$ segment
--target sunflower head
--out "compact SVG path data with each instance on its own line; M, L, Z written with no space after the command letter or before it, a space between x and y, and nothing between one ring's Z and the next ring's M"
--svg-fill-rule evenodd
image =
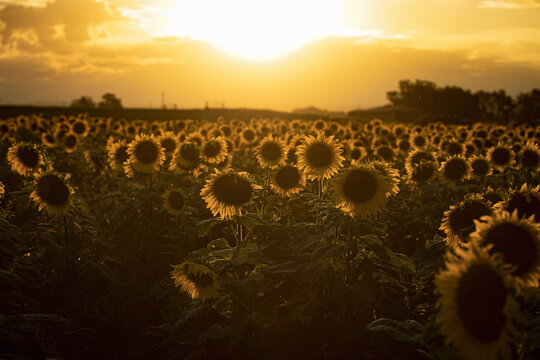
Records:
M75 133L69 132L64 135L62 139L62 144L66 152L70 153L76 150L77 146L79 142L79 139Z
M203 157L206 162L211 164L218 163L222 162L226 157L228 153L228 149L226 141L221 137L217 137L204 142L201 148L201 153Z
M437 176L438 171L438 167L435 161L431 161L424 160L414 165L408 166L407 177L407 182L411 184L419 185L431 183Z
M116 142L112 141L107 144L108 162L112 169L118 170L122 170L124 165L129 158L127 141L121 140Z
M83 119L78 119L72 124L71 125L71 132L75 134L76 136L83 137L87 135L90 129L90 128L87 121Z
M309 179L329 179L337 172L342 165L345 159L342 155L342 146L335 140L333 136L327 137L321 132L315 137L311 136L307 136L302 144L298 147L297 151L298 163L299 167L303 169Z
M173 154L173 158L170 164L169 169L176 172L189 171L194 171L198 169L201 165L202 160L201 155L200 147L194 142L186 141L179 146Z
M158 170L165 160L165 154L160 144L153 136L146 135L137 135L133 141L128 146L129 161L134 169L139 172L148 174Z
M215 273L206 265L187 261L181 264L173 266L173 270L171 272L171 277L174 281L175 287L180 287L180 291L186 293L193 299L197 298L204 302L208 299L215 298L219 296L218 292L219 284Z
M304 187L306 182L304 173L296 166L292 165L286 165L277 169L273 176L271 185L272 189L282 196L287 197L293 194L300 192Z
M468 177L469 171L469 164L465 158L461 156L452 156L446 161L442 163L439 172L441 179L447 183L451 186L453 186L458 182L463 180Z
M8 149L7 158L9 164L12 170L23 176L29 176L37 172L44 163L44 158L40 151L37 149L36 145L25 142L19 142L14 144Z
M517 216L527 218L533 216L536 222L540 221L540 187L530 188L527 184L523 184L519 190L512 191L509 196L502 204L502 209L511 213L517 211Z
M486 158L491 162L492 166L498 169L503 170L507 168L512 166L514 162L514 157L511 147L501 142L494 146L487 152Z
M177 215L181 214L184 210L186 205L185 198L181 190L179 189L170 188L162 195L163 199L163 205L166 210L172 215Z
M527 169L536 170L540 169L540 149L536 143L529 140L521 149L519 153L519 162L522 167Z
M491 174L491 164L484 156L476 155L468 159L470 171L469 176L476 179L482 179Z
M158 141L160 145L163 149L166 155L171 155L176 149L179 143L177 135L170 131L167 131L162 134L158 137Z
M273 168L285 164L285 158L287 153L287 149L284 142L280 139L276 138L272 136L267 136L269 137L264 138L256 149L256 156L259 163L261 167L266 168L267 166Z
M72 189L68 183L69 175L62 175L53 171L51 168L36 174L34 182L36 187L29 197L38 205L40 211L45 209L49 214L65 214L68 210L72 202L71 198L73 193Z

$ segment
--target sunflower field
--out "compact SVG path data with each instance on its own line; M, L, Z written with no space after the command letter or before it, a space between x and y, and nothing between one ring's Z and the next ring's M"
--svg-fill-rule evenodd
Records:
M536 359L540 358L540 146L540 128L524 124L510 127L493 124L452 125L435 122L424 124L316 120L253 119L248 121L234 119L153 121L95 118L82 113L78 116L23 116L0 120L0 359Z

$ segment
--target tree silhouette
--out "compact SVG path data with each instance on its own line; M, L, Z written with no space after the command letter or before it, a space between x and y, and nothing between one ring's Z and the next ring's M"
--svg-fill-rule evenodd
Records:
M81 98L72 100L70 107L75 108L83 108L87 109L96 107L96 105L90 96L82 96Z
M121 101L121 99L117 98L115 94L111 93L105 93L102 97L102 101L99 102L99 108L110 109L119 109L123 107Z

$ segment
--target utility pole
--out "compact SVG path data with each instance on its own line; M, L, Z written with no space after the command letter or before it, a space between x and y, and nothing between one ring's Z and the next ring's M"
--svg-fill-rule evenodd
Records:
M162 109L166 109L165 98L165 92L163 92L162 91L161 96Z

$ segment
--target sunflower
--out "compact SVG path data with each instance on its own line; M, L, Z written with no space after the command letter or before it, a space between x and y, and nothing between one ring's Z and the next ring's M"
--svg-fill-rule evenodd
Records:
M336 176L333 183L335 196L338 203L338 208L341 208L344 212L353 217L357 215L363 218L376 213L383 207L388 200L386 194L392 190L391 183L387 176L383 175L371 165L365 164L358 164L347 169Z
M312 180L317 179L329 179L338 171L345 159L341 156L342 150L341 145L335 140L333 136L327 137L322 133L318 133L317 137L310 136L306 136L304 142L297 148L298 166L306 173L308 178Z
M44 162L44 158L35 145L27 142L19 142L12 145L9 149L7 155L7 159L12 170L23 176L29 176L38 171Z
M0 183L0 199L1 201L4 197L5 193L5 187L3 183L1 181Z
M426 136L422 134L416 134L412 136L411 141L412 145L416 148L419 149L425 149L428 145L428 140Z
M474 195L474 196L461 202L460 204L451 206L448 210L444 212L444 215L440 229L444 231L446 235L446 241L449 246L456 247L460 242L464 243L468 242L470 233L474 231L475 227L475 220L479 220L482 216L489 216L493 215L493 210L489 203L483 200L481 195Z
M64 147L65 151L69 153L74 152L78 144L79 140L79 139L75 133L69 132L64 135L62 139L62 144Z
M56 139L52 134L44 132L43 134L42 132L41 138L42 144L50 148L54 148L57 144Z
M174 171L178 173L184 171L193 171L197 169L201 166L201 158L200 149L198 145L194 142L186 141L179 146L174 153L172 160L169 166L169 170Z
M390 189L385 195L389 198L398 194L399 192L399 186L400 178L399 171L393 168L385 162L379 161L372 161L372 166L384 176L384 178L388 180ZM357 164L357 162L354 162L353 165Z
M262 188L253 183L247 173L243 172L237 172L231 169L221 172L217 169L210 177L201 191L201 195L214 216L220 215L223 219L230 219L235 215L240 213L241 206L250 201L253 196L254 190Z
M436 160L432 153L422 150L416 150L409 153L405 161L405 165L406 169L409 174L413 172L414 167L420 163L422 161L428 161L435 162Z
M165 160L165 155L163 149L153 136L146 135L137 135L133 141L128 146L129 160L135 170L144 173L152 173L153 171L157 171Z
M508 167L512 166L514 159L513 153L510 147L503 143L498 143L497 145L492 147L487 153L486 156L493 166L498 169L503 170Z
M476 155L468 159L469 166L470 170L469 177L477 179L482 179L490 175L492 171L491 167L491 163L487 160L485 156Z
M228 153L227 150L227 144L225 140L221 137L217 137L203 143L201 148L201 152L202 156L206 163L213 164L222 162L226 157Z
M519 307L511 295L511 280L502 268L500 258L489 254L485 251L475 246L471 246L467 252L461 251L462 259L448 253L445 260L446 269L435 275L434 282L436 287L435 293L441 295L438 301L439 311L436 320L447 344L453 344L465 359L511 359L511 353L509 343L514 339L516 332L513 323L513 319L519 311Z
M296 166L290 165L286 165L279 168L274 174L272 178L271 186L274 191L284 197L287 197L293 194L300 192L304 188L306 181L304 173Z
M438 169L436 162L432 161L423 160L415 165L409 167L407 173L407 182L411 184L416 184L420 185L423 184L427 184L434 180L437 177Z
M287 153L287 149L283 141L270 135L263 139L260 144L256 149L256 156L260 166L264 168L268 167L273 168L285 164L285 157Z
M206 265L192 262L185 262L181 264L173 266L173 270L170 273L176 287L180 287L180 291L186 293L193 299L197 298L204 302L208 299L215 298L219 296L218 292L219 284L215 273L210 269Z
M163 198L163 205L166 210L171 214L176 216L180 214L184 211L185 205L185 199L180 189L169 188L162 196Z
M387 145L381 145L375 149L375 153L378 157L383 159L384 161L389 162L393 161L395 156L394 150L389 146Z
M67 181L69 180L69 174L61 175L50 168L36 174L35 181L35 190L31 193L30 198L37 204L40 211L44 209L51 214L65 214L69 208L73 191Z
M538 171L540 167L540 149L537 144L531 141L527 141L525 145L521 149L519 153L519 161L522 166L527 169Z
M256 133L253 129L249 128L245 128L241 133L240 137L242 142L243 143L248 146L252 146L256 144L258 138Z
M440 168L439 173L442 180L447 183L451 186L455 186L457 182L464 179L468 176L469 172L469 164L465 158L461 156L452 156L446 161L442 163Z
M204 141L204 136L199 132L195 132L188 135L185 141L188 142L193 142L197 144L197 146L201 147L203 145Z
M465 151L464 145L461 143L457 141L449 141L445 143L441 143L440 147L440 151L445 153L450 156L463 155Z
M481 195L484 200L488 201L493 205L495 205L504 200L500 192L500 191L494 189L490 187L488 187Z
M511 215L509 212L503 211L491 217L487 217L483 218L484 222L476 222L476 231L471 234L471 241L482 247L486 247L490 254L498 253L502 254L505 263L511 270L511 274L518 289L525 287L536 287L539 285L540 273L540 224L534 223L532 218L519 218L516 210Z
M408 139L402 139L398 141L397 146L400 152L407 154L411 148L412 146Z
M108 162L112 169L118 170L122 170L125 163L129 157L128 151L127 153L128 147L126 140L121 140L116 142L113 141L107 144Z
M176 149L178 145L179 141L177 135L170 131L167 131L158 137L158 141L161 146L163 149L166 155L172 155L172 154Z
M90 129L87 121L83 119L77 119L71 126L71 132L75 134L76 136L81 137L85 137L88 133Z
M533 216L535 221L540 221L540 186L533 188L529 188L527 184L523 184L519 190L512 190L508 198L502 204L502 209L512 214L517 209L517 213L520 218Z
M366 155L367 157L367 152L363 147L359 146L353 146L349 154L350 160L353 161L359 161L365 157Z

